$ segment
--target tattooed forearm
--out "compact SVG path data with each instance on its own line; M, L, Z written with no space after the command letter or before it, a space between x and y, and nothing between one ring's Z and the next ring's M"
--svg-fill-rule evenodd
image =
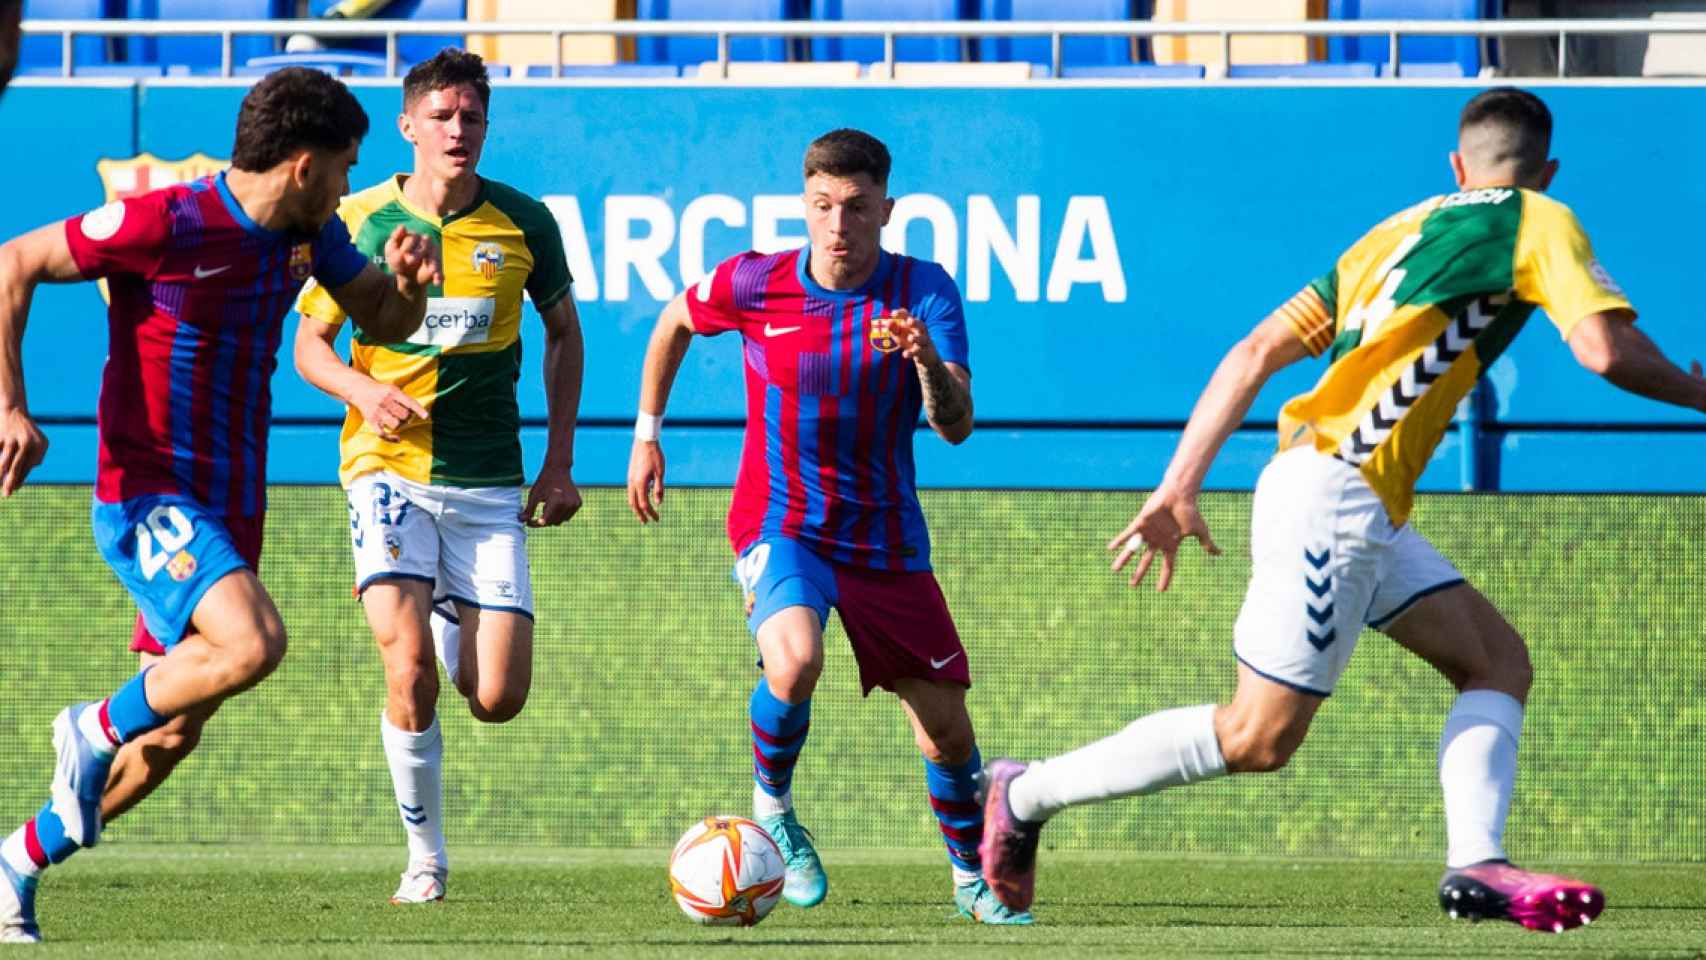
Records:
M953 427L966 418L970 411L970 399L968 387L950 373L946 363L938 362L933 364L920 364L920 377L925 413L931 424L939 428Z

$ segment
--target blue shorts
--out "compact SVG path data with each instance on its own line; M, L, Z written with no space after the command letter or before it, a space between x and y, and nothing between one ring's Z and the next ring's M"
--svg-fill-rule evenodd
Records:
M233 571L253 566L236 543L223 518L190 497L153 493L114 503L94 502L91 513L96 544L109 565L136 602L147 631L166 649L176 644L187 633L195 607L216 582Z
M830 563L797 541L785 538L760 539L747 547L736 562L733 575L741 587L749 628L755 635L762 624L776 613L788 607L803 606L815 610L820 626L827 626L829 610L838 600L836 571Z
M970 686L970 675L965 651L939 585L930 571L890 572L830 562L796 540L774 536L751 543L737 561L734 573L741 590L750 629L755 635L766 620L787 607L808 607L817 615L820 626L826 627L830 607L836 608L854 655L865 694L878 687L893 690L898 679L919 679Z

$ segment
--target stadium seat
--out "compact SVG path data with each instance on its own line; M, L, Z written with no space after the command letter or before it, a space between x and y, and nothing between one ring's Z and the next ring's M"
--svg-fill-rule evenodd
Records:
M943 21L971 19L971 7L962 0L811 0L810 16L815 21ZM882 37L829 37L810 40L811 57L815 61L881 61L885 57ZM967 37L896 37L895 58L899 60L931 62L966 60Z
M1306 21L1319 18L1325 9L1325 0L1155 0L1153 20L1160 22ZM1325 46L1320 39L1297 35L1234 35L1230 42L1230 62L1236 64L1272 64L1303 63L1324 58ZM1215 35L1157 37L1152 40L1153 59L1159 63L1199 63L1212 65L1210 73L1223 73L1225 54L1220 37Z
M982 82L995 83L1007 83L1048 77L1051 72L1048 67L1025 61L1015 61L995 63L950 63L897 61L893 64L894 80L903 81L958 84ZM882 63L868 65L863 74L867 80L887 80Z
M336 76L384 76L386 68L385 58L381 55L356 51L327 50L298 54L287 53L251 58L237 74L247 76L263 74L289 66L305 66L323 70Z
M280 18L294 12L294 3L289 0L127 0L130 19L171 20L243 20L264 21ZM202 36L130 37L126 60L136 63L183 67L192 75L219 74L222 63L222 45L218 35ZM280 38L268 35L238 34L232 37L232 66L241 65L256 57L280 51Z
M1226 76L1230 79L1254 79L1275 78L1298 79L1352 79L1373 78L1377 76L1374 64L1356 62L1342 63L1315 62L1295 64L1232 64L1227 69Z
M109 64L73 65L72 75L76 77L91 78L109 78L142 79L165 77L165 68L159 64Z
M735 82L756 82L807 85L858 80L861 75L860 65L852 61L818 62L729 62L724 66L713 61L683 70L683 76L704 80L727 80ZM727 70L726 78L720 68L725 66Z
M669 64L616 63L612 64L567 64L562 67L562 76L574 78L650 79L670 79L681 77L681 67ZM531 64L526 67L527 78L549 78L553 76L554 65Z
M1098 65L1067 65L1062 72L1062 79L1147 79L1160 80L1183 79L1202 79L1205 75L1205 68L1200 64L1163 64L1141 63L1137 64Z
M1499 17L1503 5L1496 0L1328 0L1328 15L1335 20L1467 20ZM1478 76L1483 65L1482 39L1470 35L1457 36L1412 36L1399 38L1399 64L1456 63L1464 76ZM1389 61L1389 37L1381 35L1329 37L1327 59L1336 62L1365 62L1381 64ZM1485 62L1496 63L1496 58L1489 55Z
M27 20L99 20L112 14L108 0L25 0L23 14ZM62 72L62 37L55 35L27 35L22 38L17 72L22 76L39 75L56 75ZM72 64L103 64L113 61L107 50L115 44L101 36L78 36L73 39Z
M1642 65L1642 76L1706 76L1706 33L1649 35ZM1696 14L1676 12L1660 12L1651 14L1653 20L1676 19L1698 19Z
M604 35L564 36L558 50L553 50L551 36L534 34L470 34L467 48L489 62L509 64L521 71L535 65L551 66L560 61L567 64L612 64L633 58L633 39ZM467 9L469 23L532 21L610 22L631 18L635 7L634 0L468 0Z
M637 18L643 20L744 20L771 21L793 19L798 9L793 0L637 0ZM718 59L716 38L708 35L680 37L639 37L636 42L636 58L640 63L667 64L690 66ZM789 59L788 52L791 45L782 37L741 37L729 39L729 56L731 60L752 61L781 61Z
M1466 77L1462 66L1455 62L1420 62L1416 63L1400 62L1398 72L1399 78L1418 79L1460 79ZM1391 77L1391 64L1382 61L1379 65L1379 76L1384 77Z
M979 18L988 21L1028 21L1043 20L1118 21L1149 18L1149 0L979 0ZM1061 65L1081 66L1130 64L1139 59L1135 37L1069 36L1061 40ZM1044 65L1052 65L1052 39L1040 35L1033 37L1001 37L983 38L978 41L978 58L983 61L1024 61Z
M373 19L385 20L396 19L439 21L461 21L467 19L465 0L395 0L379 10ZM467 39L463 34L399 36L397 46L399 63L404 68L430 58L446 47L465 45ZM326 44L339 50L366 50L384 55L385 43L382 37L370 39L364 38ZM309 0L309 16L320 17L339 0Z

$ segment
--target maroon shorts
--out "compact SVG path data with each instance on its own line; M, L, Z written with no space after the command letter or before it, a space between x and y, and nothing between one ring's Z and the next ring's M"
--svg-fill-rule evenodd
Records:
M893 573L839 565L836 569L838 596L835 605L859 667L861 683L866 696L877 686L892 691L894 681L909 678L956 683L970 687L970 676L966 653L937 580L931 572Z
M234 546L247 563L250 569L257 572L262 547L264 520L264 513L250 517L236 516L225 516L223 521ZM166 648L147 629L139 612L135 622L129 648L133 652L164 656ZM193 625L188 632L194 633Z
M911 678L971 685L967 657L940 587L931 572L889 572L830 562L795 540L777 537L756 541L744 550L735 567L735 578L742 586L750 628L754 634L769 617L788 607L804 606L813 609L824 625L831 607L838 611L858 665L865 694L878 686L892 691L894 681Z

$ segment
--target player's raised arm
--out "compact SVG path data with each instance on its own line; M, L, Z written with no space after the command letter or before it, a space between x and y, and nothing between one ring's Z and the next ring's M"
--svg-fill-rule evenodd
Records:
M541 472L532 485L522 516L529 526L540 527L557 525L571 518L582 506L582 498L572 477L575 424L580 404L584 366L584 345L578 312L569 294L540 313L546 332L544 364L544 383L547 395L548 446Z
M21 356L23 335L34 290L40 282L73 282L85 279L68 246L65 222L55 222L0 245L0 495L10 496L45 456L49 442L29 414Z
M660 437L661 420L675 379L696 330L684 294L678 296L662 311L649 341L643 367L639 408L628 476L627 489L630 508L642 523L657 521L664 490L664 460Z
M1162 481L1130 524L1109 542L1108 549L1117 552L1111 569L1120 570L1142 552L1129 580L1132 587L1143 581L1158 552L1164 561L1157 588L1164 591L1170 586L1177 549L1186 537L1196 537L1208 553L1219 554L1196 504L1207 471L1228 437L1241 424L1262 387L1275 372L1308 355L1308 349L1287 317L1277 312L1257 326L1223 358L1193 410Z
M1622 389L1655 400L1706 412L1706 382L1699 360L1693 361L1688 372L1673 364L1633 322L1633 314L1625 309L1594 313L1578 321L1571 330L1568 342L1579 364Z
M412 335L423 321L426 307L426 287L444 282L438 244L429 236L413 233L400 226L392 232L385 245L384 254L391 276L368 263L350 282L327 289L339 305L371 339L381 342L398 342Z

